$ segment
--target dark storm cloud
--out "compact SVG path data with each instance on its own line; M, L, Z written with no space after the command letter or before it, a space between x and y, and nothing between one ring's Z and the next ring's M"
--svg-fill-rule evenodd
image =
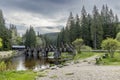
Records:
M71 4L73 0L0 0L0 5L3 7L5 7L9 9L13 9L16 10L14 9L19 10L19 9L22 10L27 11L35 13L39 13L43 15L50 16L52 16L58 12L65 10L66 7L69 6L70 2Z
M81 13L81 9L83 5L85 6L86 10L86 11L91 13L94 5L96 5L100 11L103 4L107 4L109 8L111 8L116 15L117 13L120 19L120 0L0 0L0 9L2 9L4 13L5 17L5 18L7 21L7 22L15 24L22 26L26 25L30 25L32 22L35 27L41 27L40 29L40 31L42 27L40 26L51 26L51 28L44 28L44 30L48 31L48 29L52 31L51 29L53 29L52 27L52 24L54 28L57 24L58 26L60 25L65 26L66 24L67 19L69 15L69 12L72 11L74 15L77 13L80 15ZM19 27L19 29L23 30L23 29ZM54 30L58 30L56 27ZM46 25L47 24L49 25Z
M82 6L85 5L88 11L91 10L91 7L92 9L93 5L97 5L99 7L100 5L100 7L104 4L108 4L109 6L113 6L114 8L118 8L119 10L120 4L119 6L120 0L0 0L0 6L5 7L3 8L20 10L18 9L22 10L27 11L35 13L39 13L43 15L50 16L48 17L56 15L56 13L63 12L65 12L65 10L67 11L80 12Z

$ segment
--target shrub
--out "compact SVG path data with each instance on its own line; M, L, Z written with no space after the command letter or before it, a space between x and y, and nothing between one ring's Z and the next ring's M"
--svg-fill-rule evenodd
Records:
M107 50L107 51L110 55L111 58L115 57L114 56L114 52L119 48L120 44L116 39L108 38L105 40L103 40L101 45L102 49Z
M84 45L81 47L81 50L86 51L91 51L93 49L91 47Z
M78 53L81 53L81 48L83 44L83 39L77 39L71 43L75 46L76 50L77 48Z
M6 65L4 61L3 61L1 62L0 63L0 71L5 71L6 69Z

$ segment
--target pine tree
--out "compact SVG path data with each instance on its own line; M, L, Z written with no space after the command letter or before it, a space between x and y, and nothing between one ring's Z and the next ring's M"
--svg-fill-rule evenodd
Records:
M92 47L92 43L91 34L91 28L92 22L92 18L90 14L88 14L87 17L87 21L88 31L87 36L88 34L87 41L87 45Z
M90 28L89 27L91 26L88 26L87 15L87 13L84 6L83 7L81 13L81 27L82 35L82 39L83 39L85 44L88 45L89 45L90 32Z
M82 32L80 24L80 20L78 14L76 15L75 24L75 30L76 28L75 33L75 39L83 37L82 36Z
M98 10L96 6L94 6L93 11L93 17L91 29L91 35L93 43L94 50L95 49L100 48L100 45L103 39L103 30L101 22L101 18L99 14Z
M74 33L75 32L75 28L74 27L75 27L75 21L74 21L74 18L72 12L70 12L70 15L67 22L67 20L66 31L65 32L67 33L67 36L66 37L67 37L67 41L69 39L70 44L75 39L75 33ZM68 35L68 34L70 34ZM70 36L69 36L70 35Z
M6 28L5 23L5 19L4 21L2 10L0 10L0 37L1 37L3 41L3 45L1 49L2 50L10 50L11 48L11 35L10 31Z
M99 12L96 6L94 6L93 11L93 13L91 14L87 13L84 6L83 7L81 12L81 16L80 19L78 15L77 14L75 20L72 14L72 12L71 12L67 22L66 28L63 29L65 30L61 30L61 31L58 38L60 39L58 40L64 43L70 43L76 39L77 38L81 38L83 39L85 44L94 48L94 49L98 49L101 48L100 45L103 39L107 39L105 38L110 37L115 38L116 34L120 31L120 27L119 22L117 15L115 16L111 8L110 10L107 5L103 5L101 12L101 15Z
M27 47L31 47L29 48L34 47L36 46L36 35L34 30L33 27L30 27L30 29L26 31L25 38L25 46Z

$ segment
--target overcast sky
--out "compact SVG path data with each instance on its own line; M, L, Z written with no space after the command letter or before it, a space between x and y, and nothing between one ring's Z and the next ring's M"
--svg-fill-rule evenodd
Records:
M100 10L103 4L107 4L109 8L111 8L116 15L117 13L120 19L120 0L0 0L0 9L2 9L4 15L5 21L6 19L6 24L10 24L10 23L14 24L18 26L19 32L23 33L27 27L28 28L31 24L34 28L35 26L36 31L39 31L39 29L41 33L52 32L58 32L60 29L60 26L64 26L66 25L66 22L70 12L72 11L74 15L78 13L80 16L81 9L84 4L85 7L87 12L92 12L93 6L96 5ZM55 27L58 26L59 26L59 27Z

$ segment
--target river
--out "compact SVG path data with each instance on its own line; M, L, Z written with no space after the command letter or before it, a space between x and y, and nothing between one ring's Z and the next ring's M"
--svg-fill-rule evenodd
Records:
M14 57L10 59L6 60L7 66L9 68L13 68L18 71L21 70L30 70L28 69L33 70L37 70L49 68L50 66L49 60L45 58L41 57L37 57L33 56L34 57L31 56L27 57L23 54L20 55L16 57Z

